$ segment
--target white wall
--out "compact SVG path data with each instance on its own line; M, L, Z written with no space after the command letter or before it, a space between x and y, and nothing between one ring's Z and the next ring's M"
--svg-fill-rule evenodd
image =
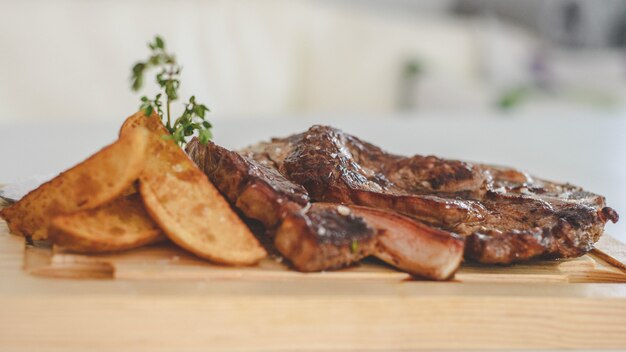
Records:
M305 0L277 1L88 1L69 0L41 1L0 1L0 122L30 119L118 119L137 109L138 97L130 92L128 80L131 64L149 54L145 44L156 33L162 34L183 65L183 95L195 94L212 108L215 114L238 115L338 111L363 112L389 112L397 107L399 73L407 58L419 58L427 69L425 81L433 83L422 92L426 101L436 107L455 103L454 97L469 94L470 99L462 98L456 102L463 106L487 99L472 88L479 73L484 33L471 24L453 19L433 10L399 17L388 13L379 14L376 8Z

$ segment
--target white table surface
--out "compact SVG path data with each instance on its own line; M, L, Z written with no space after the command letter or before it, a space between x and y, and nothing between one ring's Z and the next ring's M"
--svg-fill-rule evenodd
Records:
M605 196L609 205L626 216L626 116L563 117L527 118L516 117L451 119L447 118L423 118L396 117L338 118L330 115L326 118L303 117L254 119L218 119L214 121L215 142L230 148L236 148L275 136L282 136L301 131L316 123L329 124L343 129L392 152L406 154L433 154L438 156L514 166L546 179L570 182ZM53 175L73 165L114 140L122 119L118 122L70 122L44 123L24 122L0 125L1 142L0 147L0 183L8 184L38 175ZM607 224L607 232L626 243L626 218L617 224Z

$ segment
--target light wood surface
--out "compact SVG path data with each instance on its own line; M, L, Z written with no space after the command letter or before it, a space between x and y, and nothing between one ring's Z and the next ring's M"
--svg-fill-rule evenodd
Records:
M614 348L626 348L626 287L622 271L609 263L597 252L576 260L507 267L464 266L454 282L435 282L408 280L406 275L374 262L335 273L302 274L286 270L282 264L268 260L257 268L227 268L211 266L168 246L153 247L117 256L79 256L36 246L25 248L23 239L8 234L4 222L0 225L0 351L105 351L260 350L264 351L323 350L406 350L418 348L473 349L502 348ZM61 272L72 278L59 278Z
M367 259L356 265L341 270L316 273L301 273L290 269L288 265L278 258L268 258L256 266L246 267L230 267L215 265L192 255L170 243L150 246L131 251L107 255L86 255L73 253L41 243L26 246L24 257L24 270L32 275L69 278L100 278L134 280L260 280L322 281L347 280L376 281L406 281L420 280L374 259ZM626 271L608 262L614 259L597 250L582 257L568 260L548 261L538 261L510 266L496 266L465 263L454 277L454 281L467 283L471 282L554 283L560 282L583 283L626 283Z

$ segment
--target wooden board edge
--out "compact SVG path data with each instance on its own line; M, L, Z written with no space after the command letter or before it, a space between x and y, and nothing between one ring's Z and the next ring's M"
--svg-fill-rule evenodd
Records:
M605 234L600 239L595 245L594 249L591 252L597 256L604 260L610 264L622 270L626 271L626 244L623 243L609 235Z

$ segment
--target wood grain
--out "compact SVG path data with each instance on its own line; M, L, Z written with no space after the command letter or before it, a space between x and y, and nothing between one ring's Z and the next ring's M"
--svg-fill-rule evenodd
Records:
M342 270L316 273L302 273L290 270L289 266L276 258L263 260L259 265L250 267L230 267L212 264L196 257L168 242L157 245L149 246L130 251L107 255L82 255L43 245L27 246L24 258L24 269L33 275L73 278L105 278L131 280L205 280L209 279L252 280L293 280L297 281L310 280L352 280L395 281L420 280L374 259L363 260L360 264ZM626 283L626 271L614 265L615 259L598 250L581 257L568 260L548 261L536 261L508 266L499 266L465 263L453 279L458 282L491 282L498 283L507 282L520 283L524 282L551 283L565 282L578 283ZM619 242L613 241L613 248L619 247Z
M200 259L169 243L108 255L83 255L43 246L27 246L25 254L24 270L35 275L73 278L105 278L131 280L203 280L210 279L265 280L313 280L317 281L340 280L402 281L419 279L399 271L375 259L368 259L357 265L341 270L317 273L301 273L290 269L288 265L277 259L266 259L256 266L248 267L231 267L216 265ZM546 282L626 283L626 272L592 253L582 257L568 260L550 261L537 261L509 266L495 266L465 263L453 279L458 282L514 282L518 283L527 282L548 283Z
M62 349L98 351L107 350L150 350L155 351L210 350L405 350L417 348L469 349L498 348L622 348L626 346L626 303L622 300L585 300L561 298L511 297L430 297L364 295L331 297L278 295L261 297L252 294L232 297L227 295L174 297L166 296L123 297L118 295L87 297L58 297L48 301L17 297L10 299L4 313L18 318L0 325L0 337L6 350L40 350L47 346Z
M626 349L626 285L618 283L584 283L590 281L614 282L619 269L594 254L576 260L503 268L465 265L454 282L408 281L406 275L374 262L340 272L308 275L286 270L280 262L266 262L259 268L227 268L196 265L197 259L173 248L158 246L118 256L81 257L39 246L24 248L23 238L9 235L0 221L0 351L119 351L174 351L227 350L231 351L356 350L469 349L538 348ZM80 273L91 273L80 280L29 275L27 271L52 265L56 270L65 264ZM93 279L92 272L101 273L100 279Z

